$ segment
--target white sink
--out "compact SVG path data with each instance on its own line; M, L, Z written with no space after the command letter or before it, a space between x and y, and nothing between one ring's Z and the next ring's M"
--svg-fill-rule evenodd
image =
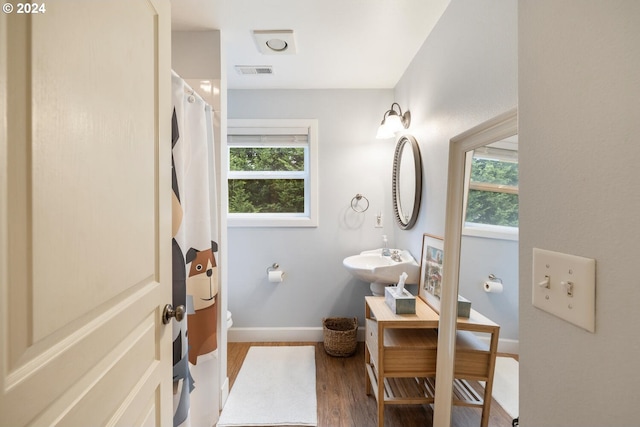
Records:
M408 276L405 282L407 284L419 284L420 266L409 252L405 250L391 249L391 253L398 256L382 256L382 249L376 249L374 250L364 251L357 255L348 257L343 260L343 264L348 271L355 277L363 281L371 283L370 287L374 295L384 295L384 287L398 282L400 275L405 271Z

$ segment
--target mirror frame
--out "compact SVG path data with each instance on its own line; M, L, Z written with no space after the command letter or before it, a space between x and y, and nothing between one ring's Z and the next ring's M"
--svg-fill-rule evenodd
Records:
M392 193L394 213L397 223L401 229L409 229L413 227L417 221L421 203L422 185L422 164L420 150L416 139L411 135L402 135L398 141L395 150L393 164L392 187ZM414 160L413 164L414 168L415 190L412 211L406 223L403 218L402 202L400 199L400 169L403 150L406 144L410 144L412 151Z
M474 127L450 140L447 192L442 290L440 302L440 311L438 341L438 349L446 349L437 352L436 373L438 380L436 384L433 425L449 427L451 423L452 395L453 390L457 312L461 240L462 233L464 184L466 152L517 134L517 109L515 108Z

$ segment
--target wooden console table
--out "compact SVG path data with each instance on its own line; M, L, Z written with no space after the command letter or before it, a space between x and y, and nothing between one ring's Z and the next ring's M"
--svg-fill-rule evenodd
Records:
M390 404L421 404L434 403L437 347L437 330L440 316L420 298L416 298L416 313L396 315L387 306L383 297L367 296L365 302L366 337L365 344L365 369L370 381L366 381L366 392L368 396L373 392L377 400L378 408L378 427L384 427L384 406ZM499 332L499 326L472 309L470 318L458 318L457 326L453 405L475 406L482 408L481 427L488 426L493 379ZM484 396L480 396L465 380L486 381ZM473 332L491 335L489 345L478 339Z

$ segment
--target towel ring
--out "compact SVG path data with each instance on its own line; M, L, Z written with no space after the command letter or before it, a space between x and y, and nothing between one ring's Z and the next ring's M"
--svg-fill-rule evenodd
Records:
M365 212L369 207L369 202L367 198L361 194L358 193L351 201L351 207L355 212L360 213ZM366 207L359 207L359 202L363 199L364 199L366 203Z

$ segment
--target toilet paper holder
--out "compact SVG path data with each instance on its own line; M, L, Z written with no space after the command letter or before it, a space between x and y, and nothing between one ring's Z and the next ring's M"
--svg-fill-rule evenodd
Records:
M269 282L276 283L283 282L285 273L281 270L279 270L279 265L278 263L274 263L273 265L267 268L267 278Z
M502 279L497 277L493 273L488 275L489 280L484 282L483 285L484 291L488 293L496 293L498 294L503 292L503 284Z
M268 274L271 271L275 270L279 268L279 264L277 263L273 263L272 266L268 267L266 271L267 271Z
M500 283L503 283L501 278L497 277L492 273L491 272L488 276L488 278L492 281L496 281Z

